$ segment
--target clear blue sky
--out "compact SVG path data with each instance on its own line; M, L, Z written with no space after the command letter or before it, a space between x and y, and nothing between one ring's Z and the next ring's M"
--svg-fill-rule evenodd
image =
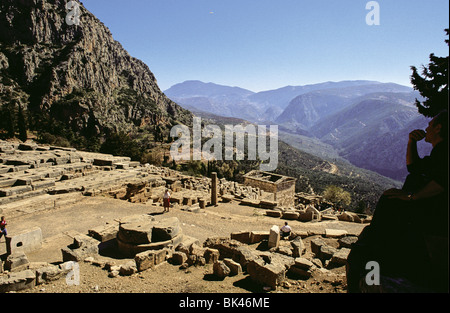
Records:
M366 25L366 15L371 11L366 9L367 0L127 0L83 0L84 6L101 20L129 53L145 62L157 78L159 87L163 90L186 80L197 80L245 88L254 91L270 90L290 85L302 85L330 81L365 79L409 85L410 66L428 64L430 52L440 56L449 55L444 29L449 27L449 0L379 0L380 10L380 26L370 26Z

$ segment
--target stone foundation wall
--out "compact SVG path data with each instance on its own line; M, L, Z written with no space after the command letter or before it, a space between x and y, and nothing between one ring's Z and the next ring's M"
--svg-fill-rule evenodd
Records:
M295 207L295 184L296 180L294 178L277 175L272 175L272 177L270 173L265 173L261 175L257 172L249 172L244 178L244 185L249 186L255 187L267 192L273 193L273 201L276 201L280 207ZM254 177L251 175L254 174ZM262 176L266 176L263 178Z

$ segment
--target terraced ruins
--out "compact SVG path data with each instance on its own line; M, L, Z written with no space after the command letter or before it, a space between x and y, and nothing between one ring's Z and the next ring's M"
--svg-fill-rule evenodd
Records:
M1 292L232 292L346 292L345 262L349 246L370 219L349 212L337 213L319 196L297 193L279 189L290 178L276 177L269 173L251 173L254 177L278 184L278 191L267 190L262 182L240 184L222 179L186 176L179 172L146 164L142 165L125 157L78 151L72 148L45 146L29 142L25 144L1 141L0 149L0 214L7 219L8 236L0 241L1 266L0 285ZM166 188L172 191L170 212L163 214L162 197ZM279 229L286 220L293 229L291 236L284 240L280 238ZM71 284L74 263L79 267L79 280ZM281 200L293 198L293 204L280 206Z

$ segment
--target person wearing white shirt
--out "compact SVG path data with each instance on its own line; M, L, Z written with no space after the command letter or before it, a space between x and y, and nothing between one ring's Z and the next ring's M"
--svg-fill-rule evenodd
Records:
M169 191L167 188L166 191L163 197L164 211L165 212L169 212L170 208L170 196L171 196Z
M285 222L285 224L280 230L280 234L282 238L289 237L292 230L290 226L289 226L287 222Z

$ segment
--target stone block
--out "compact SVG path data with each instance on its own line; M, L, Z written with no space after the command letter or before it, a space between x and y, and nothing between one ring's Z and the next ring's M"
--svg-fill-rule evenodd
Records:
M95 158L93 161L93 165L102 166L111 166L116 162L112 159L105 159Z
M42 232L39 227L35 227L31 229L14 235L10 235L6 236L7 254L19 253L27 253L32 252L41 248L42 246Z
M215 276L222 279L230 275L231 271L229 267L222 261L218 261L214 263L213 268L213 272Z
M20 143L17 149L19 150L26 151L31 151L36 150L38 146L37 145L37 144Z
M186 254L186 253L179 251L175 251L177 252L173 252L172 257L172 263L175 265L181 265L186 262L188 258Z
M200 245L200 241L196 238L189 236L184 235L181 242L177 245L175 250L178 251L184 252L188 255L190 252L190 248L193 244Z
M270 231L251 231L250 234L250 244L252 244L260 242L264 240L268 240L269 239Z
M239 241L243 243L248 244L250 243L250 232L233 232L235 233L231 233L231 239L233 239Z
M8 188L14 186L15 182L16 184L17 179L11 178L0 178L0 188Z
M309 211L310 212L303 211L301 212L299 212L299 216L298 220L302 222L308 222L313 220L313 212Z
M271 217L282 218L280 217L284 214L283 213L281 210L266 210L266 215Z
M134 274L138 271L136 265L135 261L133 260L134 261L129 261L126 263L121 265L119 270L119 274L122 276L130 276Z
M207 238L207 239L204 243L204 247L208 247L211 248L216 249L219 251L221 259L226 258L233 258L233 257L236 252L236 248L237 248L243 245L241 242L225 237L213 237L211 238Z
M246 246L240 246L235 249L235 253L233 255L233 260L237 262L241 265L242 269L245 270L249 262L259 258L261 257L252 250L250 249Z
M192 201L192 197L185 197L187 196L183 197L183 199L182 204L185 205L191 206L193 204Z
M325 229L325 237L328 238L337 238L342 237L347 235L349 233L345 230L331 229Z
M310 205L308 205L306 209L307 214L309 212L311 212L313 215L313 219L316 219L320 221L321 219L321 215L320 211L315 208L314 206Z
M265 209L273 209L277 207L278 206L278 202L277 201L265 200L260 200L259 207Z
M280 240L280 230L278 226L276 225L275 225L271 227L269 235L268 246L270 248L277 248L279 244Z
M284 265L277 262L267 263L262 259L261 258L250 261L247 266L247 271L251 279L257 283L261 284L261 285L270 287L275 290L278 285L285 280L286 269Z
M260 200L250 199L242 199L240 203L242 205L258 208L260 205Z
M284 246L279 246L276 250L277 253L288 256L292 256L293 254L293 252L291 248Z
M299 218L300 214L298 212L290 211L285 211L284 213L283 211L282 218L284 219L293 220L297 220Z
M305 251L306 249L301 237L299 236L298 236L291 241L292 251L293 257L301 257Z
M138 161L129 161L129 167L135 168L140 166L140 162Z
M322 214L321 217L322 221L333 220L338 220L337 216L330 214Z
M337 216L340 221L345 221L349 222L362 223L362 221L360 217L355 213L346 211L341 214Z
M318 257L323 261L325 261L331 259L333 255L337 252L337 249L333 247L327 245L323 245L320 247L320 251Z
M50 188L55 186L56 185L55 181L48 180L45 180L41 181L33 182L31 185L33 190L36 190Z
M31 191L33 190L31 186L29 185L25 185L23 186L15 186L7 188L1 189L0 192L0 197L8 197L14 195L20 194Z
M164 241L170 240L174 238L179 234L181 230L180 225L178 218L174 217L172 217L155 222L152 228L152 240L153 242Z
M233 276L238 275L242 273L242 267L239 263L234 261L234 260L227 258L226 257L223 261L226 266L230 269L230 274L228 275Z
M139 221L124 223L120 223L118 232L117 236L122 242L132 244L147 244L152 242L152 235L153 221Z
M95 239L101 242L104 242L115 239L117 236L118 230L118 226L114 224L106 224L108 225L104 225L93 228L89 230L88 231L89 236L93 237Z
M205 252L206 248L201 247L195 243L191 245L189 249L189 255L196 255L198 257L203 257Z
M206 264L213 264L219 260L220 255L219 250L211 248L206 248L204 254L204 256Z
M28 269L29 263L28 259L24 253L17 252L15 253L7 256L6 261L5 259L4 269L13 272L24 271L22 270Z
M222 195L221 200L222 198L222 202L227 203L232 202L230 201L234 200L235 197L232 195Z
M308 232L308 236L319 236L324 237L325 235L325 230L323 229L314 229L306 231Z
M310 270L305 269L297 267L294 266L289 269L289 273L298 276L303 279L307 279L311 277L312 275L312 271Z
M22 272L12 273L7 274L9 275L0 276L0 293L5 293L7 292L23 290L32 288L36 285L35 280L36 282L36 276L34 272L30 270L20 271Z
M321 246L326 245L326 243L323 239L319 238L315 238L310 242L311 246L311 250L315 255L319 255L320 254L320 250Z
M163 263L166 259L167 251L166 249L161 249L159 250L154 250L152 251L154 255L155 262L155 266L156 265Z
M312 262L305 258L301 257L295 259L295 263L294 266L302 269L307 270L311 269L314 265Z
M63 277L65 273L65 272L60 266L54 265L49 265L47 266L38 268L35 272L36 272L36 285L40 285L41 284L46 283L57 280Z
M358 237L356 236L347 236L343 237L338 240L339 246L339 248L351 248L352 244L358 241Z
M86 257L93 256L97 255L99 251L99 241L88 236L84 235L78 235L74 237L74 242L67 247L61 249L63 260L63 262L73 261L78 262L83 261Z
M339 266L346 265L347 259L350 252L350 249L348 248L342 248L340 249L332 255L330 262L330 265L337 265Z
M138 271L140 272L148 269L154 267L155 263L155 255L154 251L146 251L136 254L135 258L134 258L137 270Z

